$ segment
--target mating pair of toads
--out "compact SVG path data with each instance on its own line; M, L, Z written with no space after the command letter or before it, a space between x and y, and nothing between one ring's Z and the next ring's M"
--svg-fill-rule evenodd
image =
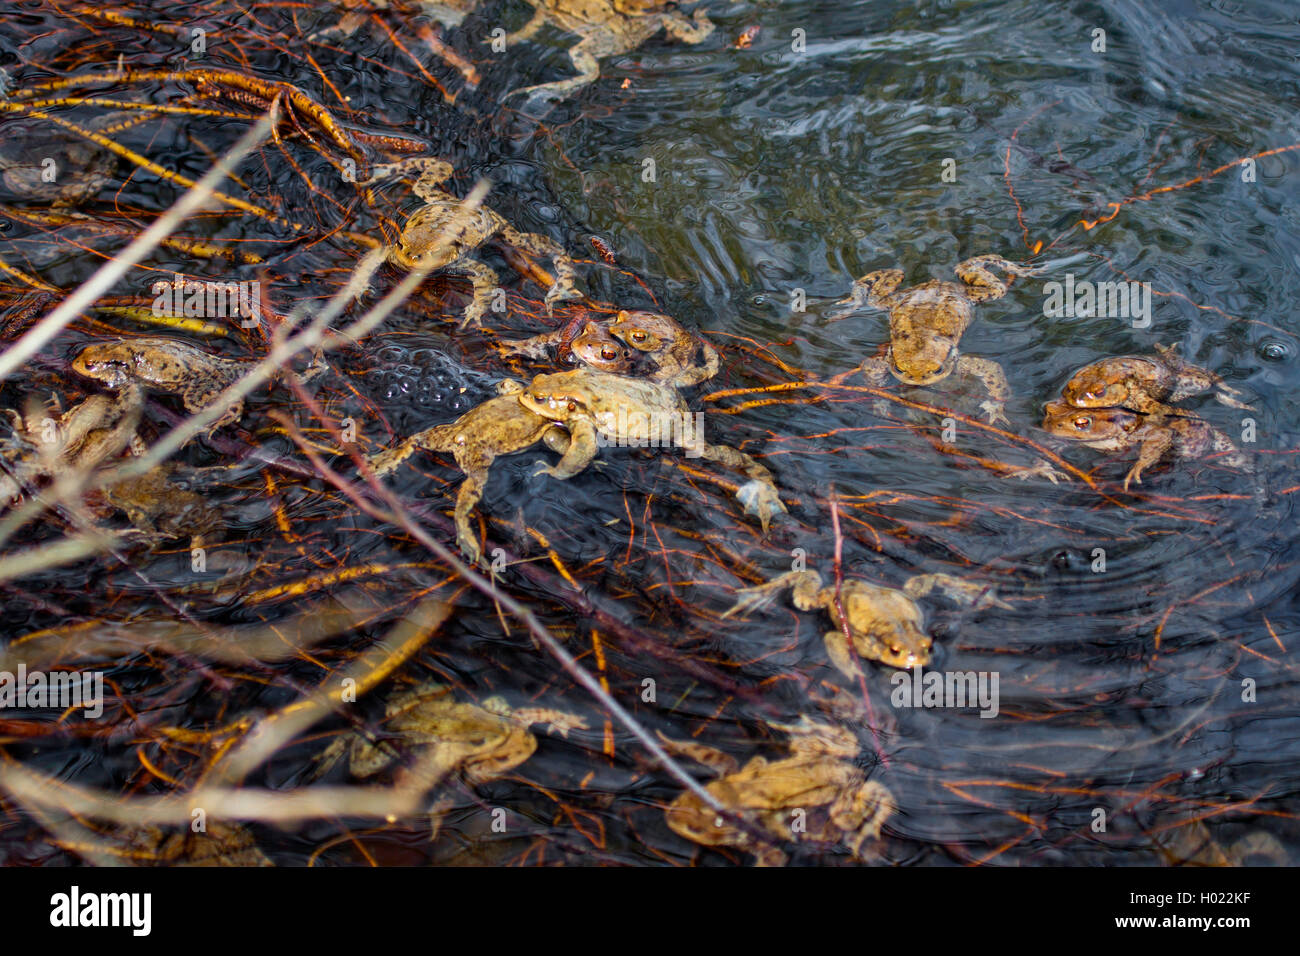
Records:
M473 562L483 563L483 555L468 518L481 497L491 465L497 456L522 451L541 441L563 457L553 466L541 461L535 473L566 480L580 473L593 461L602 443L637 447L664 444L669 436L692 457L701 457L741 471L750 479L735 492L747 513L758 516L765 532L772 516L785 511L769 471L745 453L729 446L706 443L683 399L672 384L587 367L536 376L528 385L508 379L498 385L499 394L468 411L454 422L422 431L369 459L376 474L389 473L418 449L450 453L466 476L459 489L454 513L459 547Z

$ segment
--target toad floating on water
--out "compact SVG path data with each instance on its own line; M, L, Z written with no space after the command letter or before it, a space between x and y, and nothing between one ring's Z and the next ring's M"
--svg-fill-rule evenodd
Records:
M560 245L545 236L518 231L496 212L484 206L468 210L459 199L439 188L453 173L453 168L443 160L421 157L395 164L376 171L375 179L409 170L421 173L413 191L426 203L405 222L397 246L389 251L390 259L404 269L422 268L468 276L474 293L461 324L462 328L471 323L480 325L500 280L494 270L473 258L473 253L497 235L508 244L534 256L551 259L555 272L555 279L544 299L549 312L556 302L582 297L575 287L576 274L573 262Z
M645 376L651 381L680 388L688 387L712 378L719 370L720 356L712 346L686 330L669 315L641 310L629 311L617 312L607 325L588 321L579 336L573 339L569 346L575 357L584 364L605 371L622 371L607 364L614 356L606 337L613 337L642 355L654 369ZM561 329L524 340L505 343L501 350L506 354L520 354L535 358L543 358L552 345L563 349L567 329ZM603 362L591 360L591 345L598 342L605 346L599 355ZM584 347L586 352L579 355L579 349Z
M482 551L469 523L469 516L481 497L493 462L498 456L523 450L542 440L562 455L570 445L567 433L552 421L524 407L519 400L520 384L506 379L498 387L501 394L474 407L453 422L427 429L412 436L393 448L372 456L370 466L380 475L390 472L417 450L451 453L466 476L459 489L454 513L458 546L473 563L482 562Z
M376 743L355 734L335 741L322 755L318 776L329 770L344 754L348 755L350 773L359 778L370 777L400 761L404 751L416 749L425 751L419 761L422 786L430 789L449 774L459 770L471 786L499 777L525 762L536 751L537 741L528 728L534 724L547 724L551 731L566 737L571 730L587 728L584 719L558 710L539 708L511 709L501 697L490 698L479 705L457 701L448 687L431 683L393 697L386 708L383 735Z
M668 749L690 757L722 775L704 789L728 809L781 840L812 839L827 842L843 839L857 859L861 859L863 843L879 838L882 825L896 810L895 798L883 784L868 780L853 761L859 750L857 738L846 728L817 723L802 715L797 725L771 725L790 734L789 757L771 761L755 756L741 769L733 758L708 746L663 738ZM678 835L704 846L734 846L756 855L758 866L782 866L788 860L784 851L758 843L745 829L729 824L690 790L677 797L666 810L666 823ZM796 812L826 809L828 820L820 832L795 830Z
M890 311L890 343L884 358L867 358L859 368L877 388L887 382L890 375L907 385L920 386L933 384L956 372L973 376L982 382L990 398L980 405L992 423L1008 422L1003 407L1011 392L1001 366L990 360L958 355L958 343L974 317L974 304L1003 297L1009 285L988 270L995 267L1013 276L1033 275L1034 271L991 254L965 260L954 269L964 284L932 280L895 293L904 276L898 268L872 272L855 281L852 295L842 302L852 311L867 306ZM847 379L847 373L831 381Z
M695 420L677 391L664 385L588 369L577 369L567 372L539 375L518 395L524 407L548 419L565 424L570 433L570 444L555 467L539 462L537 473L567 480L587 468L598 451L597 435L626 445L667 444L674 440L690 453L743 472L752 480L738 488L737 497L745 507L745 513L758 516L765 533L773 516L786 510L779 498L771 473L747 454L725 445L712 445L704 442L695 425Z
M914 576L899 590L850 579L843 581L840 596L854 650L863 658L904 669L922 666L930 661L932 641L923 631L924 617L914 598L923 597L937 587L958 602L978 608L991 605L1009 608L991 589L947 574L938 573ZM835 600L835 587L823 587L821 577L814 570L790 571L760 586L739 591L739 600L723 617L761 607L783 589L792 587L792 601L799 610L826 609L836 629L825 633L824 640L828 656L837 669L849 677L856 672Z
M1205 369L1187 364L1178 355L1175 349L1156 345L1156 356L1119 356L1101 360L1076 371L1062 391L1065 403L1081 408L1121 407L1135 412L1147 413L1172 411L1168 404L1211 390L1221 404L1240 409L1252 408L1238 400L1239 391L1226 385L1219 376Z
M1141 483L1141 473L1171 451L1179 458L1196 458L1223 453L1220 463L1234 468L1249 469L1249 462L1224 434L1196 416L1158 413L1146 415L1121 408L1079 408L1061 401L1053 401L1046 404L1043 429L1054 435L1077 441L1098 450L1123 451L1138 447L1139 457L1124 479L1123 488L1128 491L1130 483Z
M676 5L658 0L527 0L536 9L530 21L519 30L505 37L506 46L531 39L549 22L564 31L582 38L569 51L570 59L580 75L573 78L514 90L508 97L522 95L532 99L563 99L576 90L595 81L600 75L599 60L633 50L662 29L675 38L690 44L698 44L710 36L715 28L702 9L696 11L691 20L675 10Z
M72 362L73 370L114 390L134 385L180 395L187 410L192 413L202 411L223 391L249 370L248 363L213 356L192 345L165 337L136 337L113 343L87 345ZM210 426L209 434L223 426L237 422L242 415L243 403L240 399Z

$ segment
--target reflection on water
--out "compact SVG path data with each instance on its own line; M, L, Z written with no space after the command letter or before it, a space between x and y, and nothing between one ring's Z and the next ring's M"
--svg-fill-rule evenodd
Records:
M550 235L582 258L588 293L626 308L662 308L723 351L723 374L690 393L709 437L760 457L789 498L790 514L767 539L712 477L667 466L662 456L604 448L599 465L563 483L532 475L540 451L498 461L482 502L491 535L542 560L502 578L650 730L709 743L739 761L781 757L800 717L833 718L859 733L858 769L890 790L897 805L871 858L890 863L1150 864L1198 858L1181 824L1197 820L1215 846L1280 844L1269 862L1300 862L1294 817L1300 737L1291 651L1300 636L1293 506L1300 239L1295 152L1233 161L1296 143L1297 25L1291 4L947 2L707 4L718 30L699 46L658 39L604 61L601 79L537 119L495 107L502 92L572 73L558 30L513 57L484 58L479 40L527 19L521 4L486 4L445 36L485 77L448 109L426 84L391 85L361 56L332 55L332 75L372 123L426 138L456 163L458 195L482 175L495 181L491 203L519 229ZM584 713L591 730L540 737L536 754L509 776L457 791L436 843L419 842L414 825L365 837L366 854L377 862L488 861L749 862L737 849L698 850L667 827L662 811L682 790L517 628L504 632L492 604L470 593L407 677ZM789 570L793 559L832 577L836 510L844 576L897 588L914 574L945 572L992 587L1009 608L964 605L936 594L917 601L935 645L929 669L998 674L998 711L891 705L893 669L865 662L862 684L830 667L823 642L829 618L779 598L747 616L722 617L740 589ZM1118 491L1131 460L1052 439L1037 424L1074 369L1108 355L1151 354L1158 343L1219 374L1254 407L1247 413L1200 395L1183 402L1251 453L1249 473L1194 459L1148 468L1134 496ZM744 391L844 374L889 343L888 313L866 307L832 323L833 306L865 272L900 268L905 286L953 276L958 262L985 253L1042 268L976 307L960 352L1000 364L1011 387L1006 435L982 428L980 383L953 377L930 388L883 385L900 403L852 388ZM370 352L338 363L398 435L452 419L510 370L479 335L458 336L413 312L392 319ZM268 497L255 466L231 476L232 537L246 561L421 562L396 534L307 483ZM1149 282L1150 326L1114 317L1047 315L1048 282ZM275 252L275 271L309 278L349 267L357 252L338 241ZM1021 438L1055 452L1096 481L1009 480L987 462L1031 466L1042 453ZM428 457L394 479L402 494L443 505L452 472ZM311 826L296 834L260 833L278 862L303 862L337 832ZM508 339L548 327L536 302L493 325ZM31 596L15 595L14 636L50 622ZM413 567L385 582L408 593L442 585L438 571ZM311 203L293 170L276 170L256 187ZM261 783L293 785L310 755L287 753ZM272 707L290 700L288 685L235 692L244 706ZM358 53L409 68L381 39L359 31ZM307 544L275 531L285 510L313 529ZM794 862L845 862L844 850L821 843ZM494 834L483 808L510 806L513 829ZM561 592L556 566L582 583L582 600ZM364 862L354 845L339 843L326 860ZM593 234L614 252L614 267L590 251ZM330 394L331 410L345 415L359 398ZM322 675L303 663L292 680L311 687ZM168 720L217 722L204 706ZM322 204L318 214L378 232ZM282 78L319 89L308 70ZM42 273L65 286L73 272Z

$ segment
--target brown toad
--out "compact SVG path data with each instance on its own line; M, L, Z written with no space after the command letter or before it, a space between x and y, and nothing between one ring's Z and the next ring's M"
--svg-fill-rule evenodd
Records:
M697 456L739 470L752 479L737 490L736 495L747 513L758 516L765 533L773 515L785 512L770 472L747 454L725 445L713 445L703 441L701 426L676 390L658 383L589 369L577 369L567 372L539 375L518 395L521 403L540 416L565 424L570 434L569 446L555 467L539 462L537 473L567 480L585 469L594 460L599 444L621 444L635 447L681 445L689 456Z
M474 292L461 324L462 329L472 322L479 326L499 285L499 279L495 271L473 258L474 253L489 241L499 236L504 242L534 256L551 259L555 272L555 279L544 299L548 313L556 302L582 297L575 287L576 274L573 262L560 245L546 236L518 231L496 212L484 205L470 210L459 199L439 187L454 173L451 165L439 159L420 157L377 170L376 178L408 170L421 172L413 191L426 203L407 219L396 247L389 250L390 259L403 268L445 272L468 276Z
M94 344L84 347L72 362L73 370L112 389L119 389L132 384L179 395L188 411L194 414L206 408L223 391L249 370L249 363L214 356L192 345L167 337L135 337L112 343ZM209 432L238 421L243 412L243 400L237 400L210 427Z
M1241 392L1226 385L1218 375L1205 369L1185 363L1174 348L1155 345L1156 356L1121 356L1108 358L1089 364L1074 373L1063 389L1063 398L1066 403L1082 408L1122 407L1132 411L1146 413L1171 410L1168 404L1211 390L1219 402L1232 408L1251 409L1236 398Z
M978 608L991 605L1010 608L989 588L942 573L913 576L900 591L854 579L844 580L839 594L845 617L839 615L834 586L823 587L820 575L813 570L790 571L766 583L738 592L739 600L723 617L761 607L783 589L792 587L792 601L799 610L825 609L836 628L823 635L827 654L834 666L848 677L857 672L843 628L846 617L854 651L863 658L903 669L923 666L930 661L932 641L923 631L924 615L915 600L938 588L955 601Z
M570 340L571 330L567 327L519 341L503 343L503 354L519 354L541 359L553 345L562 354L567 346L576 355L580 345L586 345L602 335L612 336L644 356L653 369L645 377L652 381L680 388L697 384L717 375L721 357L711 345L686 330L669 315L641 310L617 312L607 323L586 322L581 335ZM611 371L623 371L580 356L579 360L591 367Z
M697 9L690 20L675 9L675 5L657 0L527 0L535 9L533 16L521 29L504 37L507 45L531 39L549 22L564 31L579 37L579 42L569 50L569 58L580 75L569 79L517 89L507 96L523 95L531 99L562 99L599 78L601 59L634 50L662 29L671 36L689 44L698 44L711 35L715 28L703 9Z
M974 319L974 304L1005 296L1010 280L1004 282L989 270L997 267L1012 276L1033 275L1034 271L991 254L967 259L954 268L962 284L933 279L897 293L904 275L900 269L889 269L868 273L855 282L851 296L841 303L849 306L848 314L865 306L889 310L890 342L883 358L867 358L859 368L877 388L893 377L907 385L924 386L943 380L954 372L973 376L981 381L990 398L980 405L991 423L1008 422L1003 409L1011 391L1001 366L991 360L959 355L958 348L961 337ZM836 382L846 379L850 373L836 377Z
M1119 408L1079 408L1060 401L1053 401L1046 404L1043 429L1054 435L1071 439L1100 450L1121 451L1138 448L1138 459L1126 475L1122 486L1126 492L1131 482L1140 484L1142 471L1158 462L1169 452L1180 458L1197 458L1212 454L1222 454L1221 463L1234 468L1249 469L1249 462L1224 434L1196 416L1155 413L1146 415Z
M790 735L789 756L771 761L757 755L742 767L728 754L693 742L674 741L660 735L669 749L698 761L721 775L704 787L723 806L781 840L795 842L804 837L827 842L843 839L856 859L863 859L862 844L879 838L883 823L897 810L893 794L880 783L867 780L862 770L853 762L860 748L856 736L846 728L818 723L803 715L795 725L771 724ZM666 823L679 836L704 846L733 846L756 855L758 866L782 866L787 860L784 850L757 842L746 830L728 823L692 791L685 791L666 808ZM828 819L820 831L805 830L808 813L825 809Z
M14 432L0 449L0 506L6 504L35 482L67 472L93 469L129 447L136 454L142 454L145 448L136 433L144 398L138 384L128 382L115 396L93 395L58 417L33 409L25 416L7 409Z
M481 563L484 556L468 521L471 512L482 496L491 466L497 456L522 451L542 439L555 451L564 453L570 445L567 434L551 420L524 407L519 400L520 384L506 379L498 387L502 394L477 405L451 423L432 427L409 437L398 445L370 458L370 466L380 475L390 472L418 449L452 454L465 477L458 491L454 515L457 529L457 544L472 562Z
M448 686L430 683L395 696L386 706L383 732L374 742L356 734L336 740L322 755L318 773L323 774L347 753L351 775L362 778L370 777L400 761L403 751L425 750L421 784L431 788L453 771L460 771L471 785L499 777L525 762L536 751L537 739L528 729L533 724L546 724L552 732L567 737L570 730L587 728L584 719L561 711L541 708L512 709L501 697L489 698L479 705L457 701Z

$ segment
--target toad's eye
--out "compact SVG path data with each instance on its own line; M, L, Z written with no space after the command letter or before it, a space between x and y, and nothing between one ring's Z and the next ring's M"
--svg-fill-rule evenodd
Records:
M570 412L574 412L577 408L577 404L571 401L567 405L567 410Z
M607 346L602 348L600 354L603 359L608 360L614 360L617 356L617 351L611 347Z
M1074 418L1073 423L1074 427L1078 430L1087 430L1090 426L1092 422L1091 418L1082 416Z
M1099 399L1105 396L1107 389L1105 388L1091 390L1085 393L1087 398L1094 399Z
M533 393L533 399L538 402L543 402L546 400L546 396L542 393Z
M636 342L645 342L649 337L647 332L640 330L635 330L630 335L631 339Z

